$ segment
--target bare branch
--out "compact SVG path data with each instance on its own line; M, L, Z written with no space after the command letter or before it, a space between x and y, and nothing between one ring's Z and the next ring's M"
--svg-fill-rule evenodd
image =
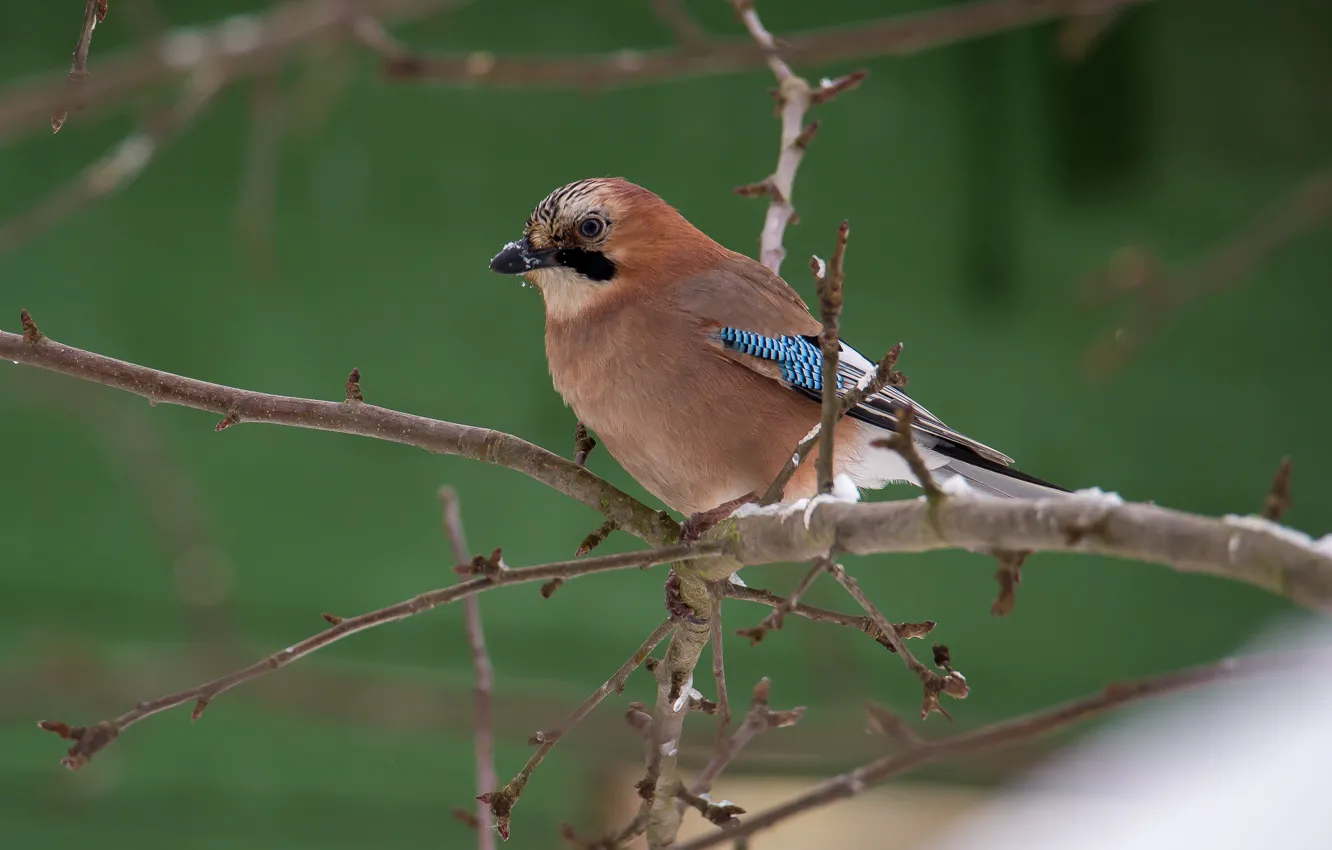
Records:
M1311 608L1332 612L1332 535L1315 542L1299 531L1254 517L1209 518L1146 504L1121 502L1116 495L1096 492L1051 499L997 499L980 496L951 496L935 509L919 499L866 503L826 502L807 511L776 505L720 522L709 539L728 541L728 555L747 565L814 559L831 551L853 554L924 552L955 547L988 553L998 549L1035 552L1060 551L1102 554L1164 565L1180 571L1216 575L1252 584ZM697 567L712 579L735 567L723 561L718 563L700 562Z
M762 23L751 0L730 0L731 5L760 49L779 86L775 93L781 121L781 138L777 165L773 173L759 183L737 188L736 193L745 196L768 195L770 201L760 239L760 261L776 274L786 253L783 242L786 227L797 219L792 200L795 176L804 155L819 126L817 121L805 127L804 118L811 105L828 101L838 94L855 88L867 75L867 71L858 71L834 81L825 81L816 90L803 78L795 74L779 54L775 39ZM838 280L838 298L840 310L840 280ZM828 318L824 311L825 333Z
M1274 477L1261 514L1264 519L1275 522L1279 520L1291 504L1290 488L1291 461L1289 456L1284 456Z
M28 364L137 394L156 404L172 404L224 415L230 425L240 422L257 422L355 434L405 444L442 454L458 455L518 470L616 521L618 527L656 546L677 541L680 527L665 513L652 510L590 472L554 454L511 435L489 429L456 424L402 413L368 404L322 401L264 394L186 378L73 348L42 337L39 344L25 343L25 337L0 331L0 358Z
M478 595L471 595L465 599L465 619L475 678L474 703L475 728L474 735L477 790L479 794L499 785L495 766L491 704L494 678L494 669L487 652ZM444 526L452 546L455 563L464 563L470 555L463 529L459 499L453 488L444 487L438 492L442 503ZM478 823L478 847L482 850L494 850L494 835L491 831L487 807L478 800L476 816Z
M618 527L614 520L606 520L583 539L575 552L575 557L582 557L598 547Z
M886 386L902 387L907 385L908 377L893 369L902 349L902 343L898 342L877 365L874 375L866 382L850 389L842 397L837 419L839 421L850 410L868 398L878 393ZM760 505L771 505L781 500L786 486L797 469L808 457L822 430L820 423L803 438L763 495L760 500Z
M500 836L507 840L510 834L509 825L510 814L535 770L563 736L586 717L610 693L622 689L629 676L640 666L658 644L676 629L677 623L667 620L657 627L627 661L600 687L585 699L557 730L541 731L529 742L539 745L537 750L514 778L498 790L481 794L476 798L488 805L490 812L495 819Z
M898 412L896 419L896 431L890 438L874 440L870 445L896 451L908 465L924 492L928 503L934 508L947 498L936 482L916 447L913 430L915 411L914 405L908 404Z
M68 86L71 92L88 76L88 62L92 35L97 25L103 21L107 13L107 0L85 0L85 8L80 35L76 44L68 77ZM51 126L53 133L58 133L67 119L69 107L62 104L56 108L51 117Z
M755 627L745 630L738 630L737 634L750 638L751 644L757 645L761 641L768 631L781 629L785 615L793 612L798 606L799 600L822 572L826 571L826 560L821 558L816 560L812 567L791 592L787 598L777 603L772 611Z
M756 684L751 700L751 706L744 723L732 736L721 743L717 752L696 778L689 790L692 795L707 794L715 780L734 759L748 742L769 729L790 726L799 721L806 709L802 706L782 711L773 711L769 705L771 682L766 676Z
M965 678L951 669L946 646L940 653L940 645L935 645L935 663L946 670L948 675L942 677L917 660L909 651L896 629L867 597L855 579L839 564L829 561L826 568L868 614L882 635L912 673L921 681L923 688L922 717L926 718L936 710L948 718L948 714L938 703L938 694L945 693L958 699L964 699L969 693Z
M726 578L741 565L811 560L833 550L855 554L926 551L944 549L1094 552L1162 564L1182 571L1210 573L1246 582L1285 596L1304 606L1332 611L1332 543L1312 541L1297 531L1251 518L1212 519L1144 504L1128 504L1098 491L1070 498L1028 500L954 496L932 509L918 500L851 504L834 502L818 504L805 513L776 504L721 521L708 535L729 556L695 563L701 589L696 611L709 609L704 582ZM622 529L658 546L678 539L678 526L663 512L651 510L588 471L512 435L410 415L363 403L328 402L255 393L173 375L66 346L41 335L29 316L23 335L0 332L0 358L25 363L138 394L151 400L234 416L240 421L263 422L362 435L494 463L520 471L615 520Z
M323 615L333 626L250 665L194 687L155 699L141 702L128 712L90 727L69 727L62 723L58 725L69 733L61 735L76 741L61 763L72 770L78 770L129 726L155 714L191 702L196 702L194 718L198 718L213 699L237 686L261 677L355 633L417 615L438 606L465 598L490 588L559 577L567 579L600 572L682 561L714 554L722 547L708 543L693 547L681 546L506 570L421 594L399 603L354 617L342 618L329 614Z
M681 0L652 0L653 11L660 20L670 28L680 47L693 51L703 50L710 39L685 6Z
M825 268L823 262L816 257L811 261L816 280L822 325L819 341L822 356L821 365L821 411L818 460L816 464L818 493L831 493L834 477L835 427L843 412L839 397L839 361L840 341L839 318L843 303L844 259L850 224L844 220L839 227L836 245L832 258Z
M859 794L876 783L936 761L1040 738L1102 713L1132 703L1222 681L1273 675L1304 669L1324 669L1331 659L1326 651L1263 654L1237 658L1136 681L1110 685L1099 693L966 733L924 743L884 757L826 781L807 792L767 810L749 816L729 829L675 845L671 850L698 850L738 841L802 813Z
M11 250L25 240L48 229L61 220L130 185L143 171L155 156L182 132L219 91L222 80L211 74L202 72L189 80L179 102L148 117L140 128L123 139L102 158L88 166L78 176L45 198L30 210L0 225L0 253Z
M712 668L717 698L717 707L716 712L718 717L717 736L718 747L721 747L726 738L731 717L724 663L722 611L721 600L725 592L725 585L731 584L729 579L723 582L716 582L712 584L713 606L713 615L709 622L710 632L709 639L713 648Z
M792 614L817 622L827 622L861 631L870 636L890 651L895 651L869 615L857 616L792 602L797 595L794 590L791 597L785 598L764 589L728 584L725 589L725 595L730 598L753 602L781 609L787 614ZM925 638L936 626L935 620L909 623L895 623L894 628L902 640ZM821 562L816 564L796 589L802 593L817 575L825 569ZM753 638L754 629L736 631L740 635Z

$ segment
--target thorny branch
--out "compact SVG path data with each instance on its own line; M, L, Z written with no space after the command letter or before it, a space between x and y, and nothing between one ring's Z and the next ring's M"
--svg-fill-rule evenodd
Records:
M1123 705L1224 681L1253 678L1265 675L1277 677L1301 670L1324 669L1331 659L1327 651L1297 651L1240 657L1136 681L1113 684L1092 695L963 734L916 744L826 781L807 792L767 810L749 816L727 829L675 845L671 850L702 850L723 844L734 843L802 813L861 793L874 784L936 761L1039 738Z
M474 738L477 790L479 794L496 787L498 780L495 766L492 713L491 709L494 675L494 669L487 652L478 595L470 595L465 600L465 621L475 678L474 705L475 725ZM453 488L445 487L440 490L444 526L452 547L456 565L465 563L470 555L463 528L459 499ZM478 850L494 850L494 835L491 831L487 806L477 800Z
M563 736L586 717L609 693L620 691L633 671L639 667L658 644L676 629L677 623L668 619L655 629L613 676L583 701L558 729L540 731L529 740L529 744L538 745L537 749L516 776L500 789L478 795L477 799L486 804L495 820L500 836L507 840L510 833L509 825L511 810L520 798L532 774Z

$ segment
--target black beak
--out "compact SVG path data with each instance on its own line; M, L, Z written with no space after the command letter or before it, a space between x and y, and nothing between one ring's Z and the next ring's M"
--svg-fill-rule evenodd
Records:
M490 262L490 270L502 274L522 274L537 269L558 265L556 257L557 249L533 249L527 237L515 242L508 243Z

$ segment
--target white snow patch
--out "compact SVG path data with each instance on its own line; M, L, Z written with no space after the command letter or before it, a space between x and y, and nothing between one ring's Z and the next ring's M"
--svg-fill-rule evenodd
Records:
M1071 496L1096 501L1107 506L1115 506L1122 505L1124 501L1122 497L1117 493L1104 491L1097 487L1082 489L1073 492Z
M747 587L747 585L740 576L738 572L733 572L728 578L729 583L742 587Z
M822 279L826 277L827 273L827 266L825 261L816 255L812 255L812 259L816 267L816 277Z
M694 691L693 686L693 675L691 673L688 679L681 689L681 694L674 703L672 707L673 712L678 713L684 710L688 705L690 697L691 691Z
M860 501L860 492L851 478L843 472L835 476L832 489L831 496L840 501L854 503Z
M940 486L941 491L948 496L961 496L974 495L974 491L965 478L960 475L954 475L943 482Z
M1253 531L1263 532L1300 546L1307 548L1314 549L1315 545L1310 536L1302 532L1257 516L1244 516L1229 514L1223 517L1223 521L1227 524Z
M1312 548L1318 553L1327 557L1332 557L1332 534L1328 534L1313 543Z

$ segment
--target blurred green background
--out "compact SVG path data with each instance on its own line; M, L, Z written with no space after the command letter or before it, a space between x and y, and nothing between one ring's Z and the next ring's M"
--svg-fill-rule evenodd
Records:
M912 56L797 70L816 78L868 66L866 86L817 112L823 126L798 176L786 274L802 295L813 295L804 257L829 251L838 220L852 221L844 336L873 356L901 339L912 393L941 417L1052 480L1208 514L1257 510L1281 455L1293 456L1295 502L1285 521L1318 535L1330 531L1327 370L1332 366L1332 242L1325 227L1274 254L1238 287L1192 303L1107 380L1088 379L1084 354L1125 318L1122 304L1087 306L1085 280L1125 246L1147 246L1171 268L1203 255L1332 155L1332 6L1322 0L1166 0L1129 11L1077 62L1060 55L1056 24ZM197 725L180 709L137 725L79 775L58 767L62 743L33 725L41 717L91 724L144 699L194 684L319 630L321 612L359 613L453 581L435 490L446 482L460 491L470 545L521 566L568 557L599 516L509 470L344 435L246 425L215 434L216 416L161 406L52 374L6 366L0 370L0 540L0 843L13 847L300 848L456 846L473 841L448 812L472 798L470 668L459 606L358 636L216 703ZM244 388L338 400L349 367L360 367L367 400L414 413L500 429L569 455L574 419L551 387L543 358L540 297L486 266L550 189L586 175L622 175L655 190L721 243L754 254L765 205L730 193L770 171L778 148L766 70L593 93L456 88L381 80L374 57L353 51L307 57L270 82L270 102L250 82L230 89L128 189L0 256L0 317L11 332L24 306L53 338L122 359ZM1110 559L1040 555L1029 560L1013 616L992 618L992 560L947 553L847 562L891 619L935 619L974 695L950 707L962 729L1093 690L1109 681L1220 657L1275 619L1300 613L1251 587ZM526 734L552 725L623 660L662 616L662 569L580 579L543 601L531 585L486 594L481 601L497 676L498 772L508 778L527 756ZM756 743L748 769L823 773L856 764L881 743L862 735L863 698L912 710L919 688L876 644L849 632L794 621L756 648L733 636L726 647L733 696L771 675L776 705L811 705L803 725ZM669 46L672 37L646 2L479 0L450 15L394 31L419 48L580 53ZM620 712L652 691L640 672L545 762L515 812L513 847L554 846L560 819L596 834L607 763L639 754ZM0 215L19 215L114 145L135 126L134 110L72 118L57 137L40 130L0 149ZM0 81L66 68L83 3L0 1ZM763 20L777 34L927 8L923 2L762 0ZM129 0L116 1L94 40L91 66L139 39ZM257 8L234 0L158 0L164 21L185 25ZM280 117L281 146L271 187L248 151L265 110ZM995 782L1026 761L1010 754L935 773L968 782ZM688 3L712 32L742 35L722 0ZM788 564L746 571L749 584L788 590L805 567ZM604 451L591 468L652 503ZM835 586L813 589L813 603L852 609ZM735 603L727 627L751 626L764 612ZM694 745L707 748L711 724L693 723ZM615 535L604 552L640 545Z

